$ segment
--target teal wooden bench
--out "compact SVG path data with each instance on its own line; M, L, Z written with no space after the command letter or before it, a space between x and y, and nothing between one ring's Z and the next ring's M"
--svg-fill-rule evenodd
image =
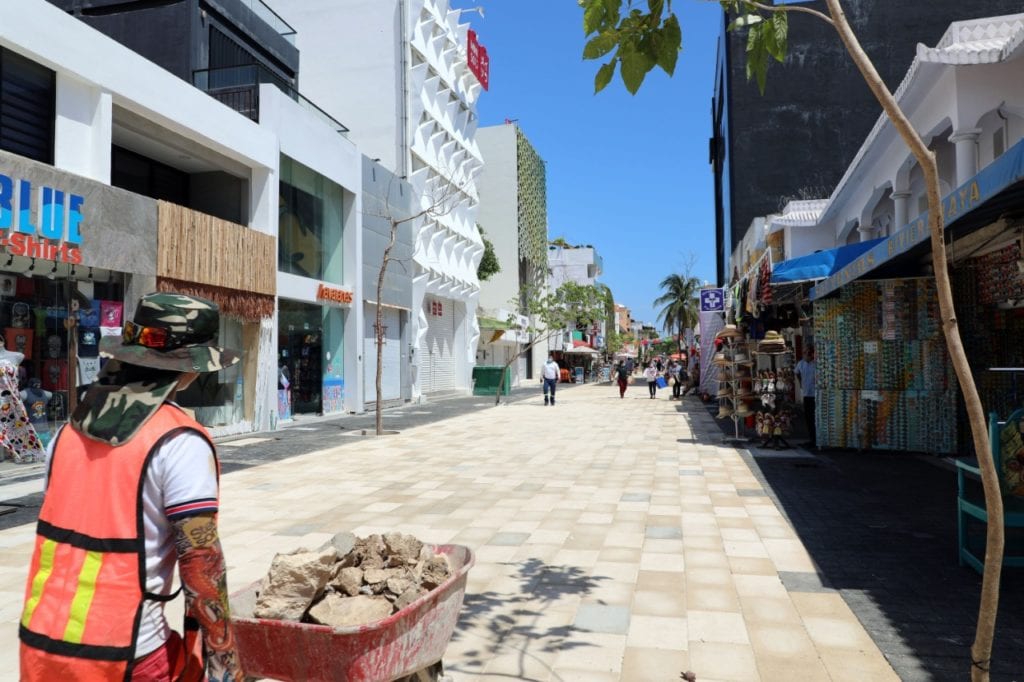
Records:
M1018 409L1004 422L999 422L996 413L990 413L989 431L992 459L999 479L1004 506L1004 526L1007 530L1024 527L1024 432L1024 409ZM976 551L971 547L972 537L968 531L968 522L973 518L986 528L988 520L980 479L980 468L976 459L957 460L958 502L958 541L960 566L969 565L981 574L984 563L984 534L980 550ZM1024 549L1020 552L1011 549L1011 543L1007 541L1003 564L1007 566L1024 566Z

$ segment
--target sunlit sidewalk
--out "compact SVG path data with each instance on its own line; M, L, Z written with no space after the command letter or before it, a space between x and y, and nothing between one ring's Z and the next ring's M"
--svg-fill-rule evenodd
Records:
M778 575L815 572L806 550L734 448L720 446L720 433L702 408L687 399L688 415L662 391L654 402L637 386L621 401L614 386L582 386L560 393L558 405L544 408L539 391L536 400L486 410L379 439L339 436L339 446L224 476L221 525L234 590L263 576L275 552L317 546L340 529L362 534L398 530L431 542L465 544L476 553L462 620L445 658L446 671L456 680L677 680L681 672L692 669L700 680L882 680L898 678L837 592L788 592ZM16 630L34 528L27 525L0 533L0 677L16 680Z

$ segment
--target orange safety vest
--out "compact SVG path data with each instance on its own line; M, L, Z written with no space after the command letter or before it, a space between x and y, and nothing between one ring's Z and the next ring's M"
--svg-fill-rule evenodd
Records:
M135 646L144 600L169 601L173 596L146 593L145 546L142 499L146 472L154 454L167 439L187 431L197 432L213 445L205 428L176 407L165 402L130 441L116 447L89 439L69 426L61 430L49 464L48 486L40 512L20 628L21 682L130 680L136 656Z

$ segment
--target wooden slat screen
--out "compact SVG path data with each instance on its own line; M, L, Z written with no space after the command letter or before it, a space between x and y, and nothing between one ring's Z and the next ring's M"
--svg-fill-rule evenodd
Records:
M171 203L159 201L159 213L157 272L158 276L224 288L272 296L276 295L276 240L272 236Z

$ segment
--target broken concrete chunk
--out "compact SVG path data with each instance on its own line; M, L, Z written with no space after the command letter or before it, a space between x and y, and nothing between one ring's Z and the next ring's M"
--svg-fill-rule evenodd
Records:
M390 533L384 535L383 540L387 550L390 555L390 560L393 565L414 565L418 560L424 544L411 535L404 535L400 533Z
M396 612L406 607L424 595L428 593L428 590L420 588L416 585L412 585L395 600L394 604L394 608Z
M443 583L450 576L450 570L447 558L442 555L437 555L426 561L423 567L423 571L421 581L422 585L428 589L434 589Z
M354 549L357 539L354 534L347 532L339 532L319 549L324 550L329 547L333 547L339 557L345 557Z
M364 582L369 585L376 585L386 582L391 576L390 571L383 569L371 569L364 571L363 578Z
M318 603L311 608L309 612L310 618L313 622L334 627L347 627L372 623L391 615L393 610L392 604L387 600L381 597L370 597L364 596L344 597L336 593L329 593Z
M386 583L387 591L394 595L401 595L410 587L414 585L414 581L409 577L391 577Z
M330 584L339 591L351 596L357 596L363 583L363 573L362 569L355 567L344 567L337 571Z
M261 618L297 621L301 619L311 604L323 591L332 573L334 564L338 558L335 549L333 547L317 552L304 551L291 554L279 554L274 558L265 588L258 597L254 611L254 617Z

